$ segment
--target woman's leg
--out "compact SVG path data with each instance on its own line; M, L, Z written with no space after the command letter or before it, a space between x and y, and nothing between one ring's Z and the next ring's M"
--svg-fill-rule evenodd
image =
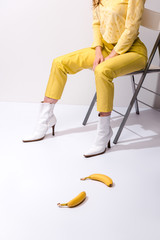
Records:
M93 64L95 57L95 50L88 47L89 48L84 48L58 57L53 60L52 66L49 79L46 90L44 99L45 100L41 101L39 117L35 130L31 135L24 137L23 142L28 142L42 140L44 137L49 127L52 127L53 131L53 136L54 134L54 128L56 124L56 118L54 114L53 115L53 110L56 102L60 99L67 79L67 74L74 74L82 70L83 69L92 69Z
M100 112L98 121L97 134L96 140L89 150L83 155L86 157L90 157L98 155L104 153L106 149L107 143L110 148L110 140L113 134L113 132L110 126L110 115L113 108L114 87L113 83L113 79L119 76L138 70L143 69L145 66L147 59L146 57L135 52L127 52L127 53L108 59L96 66L94 73L95 73L96 88L97 94L97 110Z
M45 93L44 102L56 103L61 97L67 80L67 74L74 74L84 69L92 69L93 64L95 57L95 49L91 49L90 47L86 48L85 48L78 50L72 52L58 57L53 60L50 74Z
M43 102L47 103L56 104L58 100L59 99L53 99L45 96Z
M113 79L119 76L121 76L134 71L142 69L145 67L147 59L146 57L135 52L127 52L127 53L111 58L103 62L96 66L94 73L95 73L95 77L97 96L97 110L104 113L107 112L107 113L112 111L113 107L114 88Z

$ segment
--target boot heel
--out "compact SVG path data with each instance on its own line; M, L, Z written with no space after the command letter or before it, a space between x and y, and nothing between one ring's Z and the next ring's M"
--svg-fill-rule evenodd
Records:
M110 139L108 143L108 148L111 148Z
M53 137L55 134L54 130L55 126L54 124L52 127L52 133Z

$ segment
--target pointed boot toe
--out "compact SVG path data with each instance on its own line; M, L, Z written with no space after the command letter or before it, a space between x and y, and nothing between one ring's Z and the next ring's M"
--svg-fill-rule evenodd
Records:
M95 156L105 153L106 149L105 147L99 146L94 146L90 148L84 155L84 157L88 158L89 157Z

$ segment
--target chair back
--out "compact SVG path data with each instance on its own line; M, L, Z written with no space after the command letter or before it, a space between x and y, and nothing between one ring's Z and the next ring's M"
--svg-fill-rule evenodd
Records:
M160 31L160 13L158 12L156 12L146 8L144 8L142 18L141 24L142 26L153 30Z

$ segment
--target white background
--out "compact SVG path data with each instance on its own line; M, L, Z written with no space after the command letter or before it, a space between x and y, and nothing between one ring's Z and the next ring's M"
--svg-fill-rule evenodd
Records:
M92 33L92 1L80 0L82 1L74 0L62 1L50 0L0 0L0 30L1 34L0 41L0 101L31 102L39 102L43 99L50 72L52 62L55 57L86 47L91 46L93 38ZM68 75L68 81L65 87L62 98L58 103L71 104L89 104L95 91L94 73L88 69L80 72L74 75ZM114 80L115 84L115 93L114 106L125 106L131 95L130 77L120 77ZM146 45L148 49L148 53L150 53L152 44L155 40L158 33L140 27L140 38ZM160 82L158 85L158 76L153 74L146 78L145 85L150 87L152 90L156 90L160 92ZM158 103L159 99L154 98L154 95L146 93L143 90L140 95L142 95L142 99L149 103L159 107ZM144 7L160 12L160 5L158 0L147 0ZM158 65L158 51L154 63Z

